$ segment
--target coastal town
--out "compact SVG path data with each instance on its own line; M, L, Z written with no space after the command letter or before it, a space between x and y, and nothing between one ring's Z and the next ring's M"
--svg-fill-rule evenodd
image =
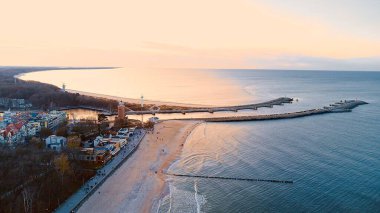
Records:
M0 183L0 211L37 212L43 211L52 212L105 212L109 209L141 209L146 212L157 207L161 199L167 196L167 178L176 177L274 183L279 184L293 184L293 179L249 177L233 177L171 172L169 167L181 153L187 139L196 127L210 122L231 122L254 121L297 118L331 113L350 112L356 107L368 103L358 100L342 100L321 108L279 113L262 114L258 111L262 108L275 108L298 102L298 98L281 97L263 102L223 106L191 105L149 101L144 105L144 99L124 102L114 98L100 97L67 91L64 83L61 88L38 82L21 80L14 76L21 71L0 72L0 145L0 175L2 179ZM77 110L91 111L97 117L85 118L76 118L74 112ZM171 114L170 119L165 119L165 114ZM141 189L136 196L136 187Z
M261 0L130 1L126 0L96 1L67 0L63 1L36 0L32 1L3 1L0 6L0 213L150 213L279 212L380 212L380 0L333 0L329 1Z
M142 127L153 128L148 122L144 123L134 120L128 120L125 114L125 104L120 101L117 109L118 115L111 122L105 115L100 115L98 120L70 120L67 111L53 110L49 111L39 110L28 110L25 106L26 100L16 100L1 98L2 107L10 107L4 111L0 111L0 146L2 153L9 149L8 154L24 149L29 152L37 149L49 158L39 162L25 162L36 168L32 171L36 174L30 178L17 180L17 184L11 182L2 188L0 204L4 210L13 206L7 200L12 199L23 201L26 197L22 194L28 192L32 193L35 189L32 183L43 183L50 180L50 172L57 172L62 174L62 187L70 187L69 191L60 193L56 197L63 197L62 201L30 205L28 208L35 208L35 205L41 205L46 209L55 209L72 194L81 190L87 180L93 189L101 182L93 182L95 177L100 176L104 179L115 170L117 166L135 150L145 133ZM72 180L66 175L75 175L76 171L80 171L76 179ZM76 199L73 206L68 206L70 210L80 203L80 199ZM7 182L7 175L3 175L3 185ZM88 197L89 187L83 197ZM16 152L13 158L18 158ZM2 161L3 165L5 166L6 161ZM83 182L78 185L78 181ZM8 156L0 156L3 158Z
M80 144L67 144L78 142L77 140L73 140L72 133L75 133L76 122L79 123L86 121L69 121L68 114L64 111L59 111L55 110L49 111L12 111L10 107L8 110L0 113L0 144L10 146L28 143L32 137L38 137L44 140L46 149L50 149L58 152L68 147L80 147L80 160L103 164L110 160L114 156L127 144L129 139L136 132L136 127L132 127L128 128L123 126L113 128L105 127L110 130L108 135L97 135L91 134L91 140L80 140ZM126 124L127 123L124 103L120 101L118 108L118 120ZM66 133L59 132L60 128L64 128ZM25 100L22 99L17 101L24 104ZM6 99L0 98L1 101ZM99 121L94 123L100 124ZM14 103L14 100L9 101Z
M18 150L22 147L33 150L36 145L44 153L51 153L49 160L38 163L44 165L61 175L61 186L72 185L71 189L60 195L63 200L47 203L47 209L54 209L58 212L64 212L77 211L96 192L100 193L102 184L135 152L146 133L152 131L154 140L163 144L156 151L165 153L165 149L167 141L159 137L160 130L154 132L154 124L158 122L158 118L154 114L161 111L144 111L140 113L154 115L146 122L128 119L128 114L133 113L140 114L135 111L127 110L126 104L122 101L118 102L116 115L111 122L106 115L99 113L97 120L77 120L69 118L69 113L63 110L30 110L25 106L32 107L26 100L1 98L2 107L9 107L8 109L0 113L0 144L2 149ZM333 112L348 112L359 105L366 104L366 102L355 100L343 100L322 109L315 109L299 112L265 115L218 117L193 118L177 119L181 128L193 128L201 122L240 121L283 119L314 115ZM292 98L281 97L267 102L246 105L222 107L196 108L185 111L188 113L201 111L208 113L212 111L235 111L247 109L270 108L277 105L281 106L286 103L292 103ZM30 182L37 182L49 173L44 169L36 169L36 174L32 178L20 182L1 195L2 201L12 198L25 199L25 195L19 192L25 193L27 189L31 191L32 187L25 187ZM245 180L291 183L293 181L255 179L240 179ZM159 176L168 175L185 176L181 174L165 174L163 169L153 171ZM203 176L193 176L197 178L213 178L241 180L237 178ZM73 170L77 170L77 177L73 179L66 177L66 183L64 182L65 176L69 175ZM161 130L172 123L164 122L156 126ZM179 113L177 109L163 111L162 113ZM181 136L181 141L186 138L178 129ZM183 146L183 144L173 143L173 149L177 145ZM148 137L147 141L152 140L152 137ZM140 106L143 108L143 98ZM184 175L191 178L191 175ZM147 162L147 166L151 165Z

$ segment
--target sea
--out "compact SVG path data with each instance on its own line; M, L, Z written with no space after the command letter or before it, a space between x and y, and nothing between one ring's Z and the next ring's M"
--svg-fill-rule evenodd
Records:
M168 176L169 188L168 195L159 202L157 212L380 212L380 72L267 70L245 70L231 69L209 70L162 70L136 71L132 69L122 68L110 70L66 70L29 73L20 78L41 81L59 86L64 82L69 89L132 98L138 98L143 94L147 99L218 106L244 104L265 101L285 96L294 98L294 103L270 108L209 114L203 113L192 115L156 115L161 118L169 118L185 116L221 116L239 114L245 115L290 112L323 107L338 101L357 99L365 101L370 104L360 106L347 113L335 113L285 120L257 121L221 123L203 123L197 126L187 139L181 155L168 169L168 173L201 176L224 177L228 178L284 180L293 181L293 184L225 179Z

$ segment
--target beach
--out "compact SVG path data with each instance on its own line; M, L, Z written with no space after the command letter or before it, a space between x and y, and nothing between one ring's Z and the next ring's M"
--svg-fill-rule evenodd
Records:
M214 84L206 88L193 82L203 79L188 74L181 82L170 78L161 78L156 82L146 82L141 88L154 88L154 91L141 92L139 85L125 82L130 75L120 71L111 76L108 71L99 76L97 71L75 72L75 78L68 79L68 73L42 72L46 77L37 75L30 79L60 86L64 81L72 89L110 95L116 97L135 97L135 104L139 102L138 98L142 93L148 100L168 100L172 102L204 104L215 106L223 106L262 102L279 97L292 97L299 100L289 104L254 110L242 110L238 112L249 116L296 112L320 108L340 100L355 100L359 97L370 104L358 108L349 113L334 113L327 116L312 116L295 119L241 122L209 122L194 129L182 149L179 140L154 142L158 136L162 137L166 131L173 138L187 137L182 129L178 135L174 132L186 126L178 120L157 124L156 129L160 134L147 135L141 146L84 204L79 212L154 212L158 205L162 211L169 209L173 212L195 212L199 210L205 212L294 212L294 208L304 212L339 211L372 212L379 209L379 193L380 189L379 174L379 125L380 109L379 104L380 78L379 73L330 71L312 71L308 72L277 70L238 70L218 70L222 77L238 84L250 98L249 102L240 101L240 96L229 92L228 84ZM295 184L283 184L241 181L186 177L166 176L160 173L160 167L164 168L165 161L170 169L169 173L238 178L248 178L292 180ZM171 118L161 114L155 114L161 120ZM214 86L220 93L214 94L215 90L208 90ZM81 87L80 82L92 82ZM190 118L200 114L185 114ZM220 116L236 113L231 111ZM157 79L156 75L147 75L153 78ZM207 117L212 115L208 113L202 113ZM87 79L97 75L97 79ZM172 82L160 82L164 79ZM169 125L173 128L162 128ZM182 87L178 84L188 85ZM163 147L167 153L162 152ZM192 82L186 82L189 78Z
M88 92L73 90L66 90L69 92L74 93L78 93L82 95L92 96L94 97L110 99L114 100L121 101L128 103L139 104L141 103L141 99L129 98L101 94ZM159 106L164 105L171 106L190 107L210 107L210 105L193 104L189 103L169 102L165 101L149 100L144 99L144 104L155 105Z
M152 206L156 208L160 199L167 193L166 178L164 172L179 156L186 139L199 122L189 121L173 121L166 121L156 124L154 130L147 134L136 151L121 167L117 169L113 175L109 177L85 203L79 208L78 212L153 212Z

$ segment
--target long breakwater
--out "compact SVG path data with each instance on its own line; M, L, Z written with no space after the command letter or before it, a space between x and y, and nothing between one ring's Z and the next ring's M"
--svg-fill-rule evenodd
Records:
M357 100L344 100L346 101L341 101L319 109L313 109L302 111L293 112L276 114L261 115L243 116L236 116L220 117L198 118L184 118L178 120L200 120L208 122L225 122L248 121L259 121L266 120L287 119L296 118L315 115L330 113L351 112L354 107L365 104L369 104L363 101Z
M268 179L250 178L246 178L230 177L214 176L198 175L184 174L166 173L166 175L168 175L180 177L200 178L210 179L214 179L231 180L245 181L258 182L266 182L279 183L283 183L290 184L295 183L291 180L286 180Z

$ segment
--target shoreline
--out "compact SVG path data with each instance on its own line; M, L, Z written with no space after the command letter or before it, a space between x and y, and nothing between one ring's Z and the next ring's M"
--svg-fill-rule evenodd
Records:
M166 174L170 167L178 160L179 160L181 153L182 155L183 148L189 137L198 126L204 122L195 122L189 127L190 129L185 132L183 136L184 140L182 144L176 149L174 153L172 153L171 158L166 160L160 169L158 173L161 179L162 178L164 182L164 183L163 187L162 187L160 195L156 202L153 203L150 207L150 212L158 212L158 208L160 207L161 200L170 193L169 184L169 183L166 178Z
M135 153L114 172L88 199L79 209L78 212L92 212L96 211L109 212L122 212L127 210L134 210L131 212L152 212L157 209L161 199L168 193L168 184L165 172L179 157L182 152L183 146L188 137L197 126L203 122L195 121L186 121L171 120L157 123L153 132L146 134Z
M123 97L114 96L110 95L101 94L89 92L80 91L76 90L67 89L66 91L67 91L71 93L78 93L82 95L92 96L93 97L110 99L119 101L121 100L124 102L136 104L140 104L141 102L141 100L139 99ZM188 103L182 103L166 101L154 100L148 100L144 99L144 104L155 105L159 105L157 106L164 105L172 106L187 107L209 107L211 106L205 105L194 104Z
M101 94L90 92L81 91L77 90L67 89L66 91L70 93L78 93L82 95L91 96L97 98L104 98L118 101L123 100L121 101L136 104L140 104L142 100L135 98L121 97L103 94ZM96 69L115 69L120 67L111 67L107 68L107 67L81 68L65 68L67 67L59 68L54 69L39 69L28 71L29 70L21 71L19 72L21 73L16 73L13 77L19 80L25 81L29 81L21 79L22 77L23 76L30 73L47 71L64 70L69 70L82 69L84 70L89 69L87 70ZM187 103L183 103L167 101L155 100L145 100L144 98L144 103L147 104L156 105L160 106L161 105L175 106L184 107L211 107L210 105L206 105ZM55 85L48 83L50 85L55 86ZM42 83L44 82L37 81L37 82Z

